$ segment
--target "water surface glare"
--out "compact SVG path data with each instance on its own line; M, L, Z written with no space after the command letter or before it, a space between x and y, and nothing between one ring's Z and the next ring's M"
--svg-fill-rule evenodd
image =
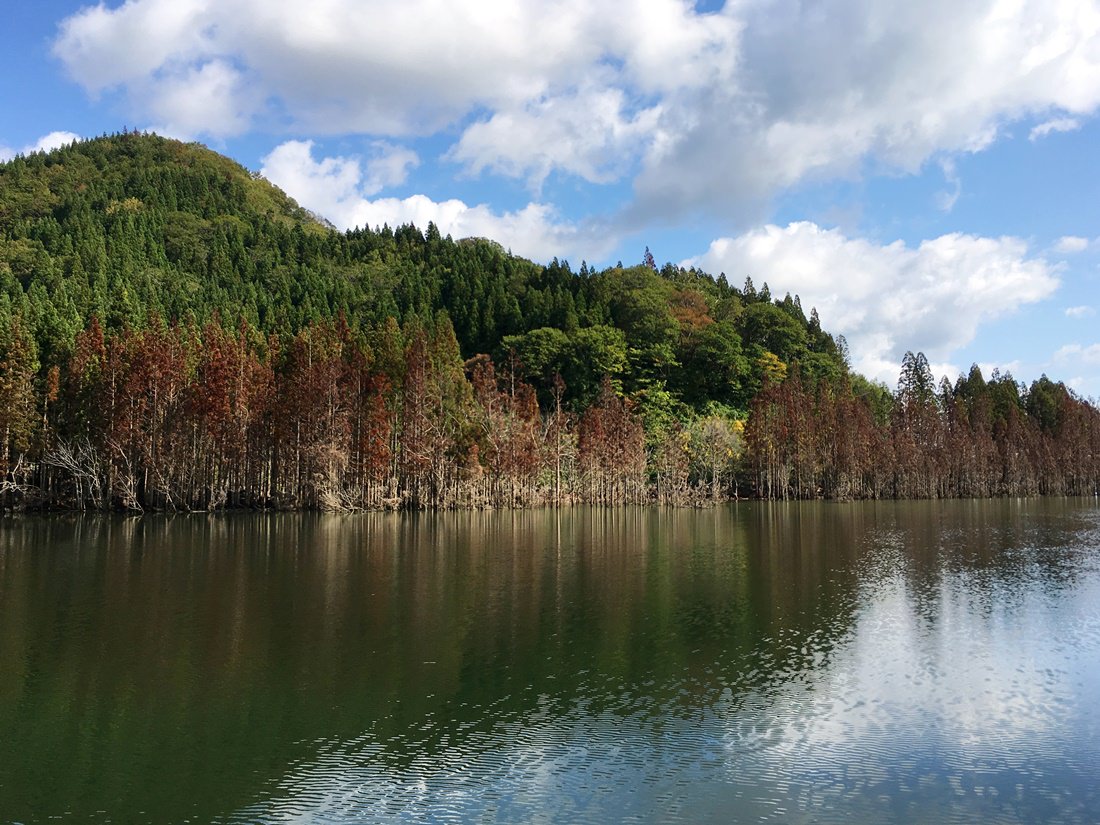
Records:
M977 502L739 504L703 511L638 508L425 515L243 515L173 517L8 519L0 523L0 822L451 822L1100 823L1100 507L1093 499Z

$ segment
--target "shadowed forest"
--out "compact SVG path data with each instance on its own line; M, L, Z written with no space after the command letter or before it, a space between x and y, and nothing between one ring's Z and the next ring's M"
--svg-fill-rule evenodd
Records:
M856 498L1095 494L1100 483L1100 414L1095 406L1045 376L1025 387L1006 374L970 374L936 383L923 354L906 354L896 392L850 371L844 342L823 330L815 310L806 315L798 298L670 264L659 268L647 249L640 265L599 270L555 260L545 267L512 255L491 240L442 237L434 225L336 231L238 164L203 147L127 132L0 164L0 497L5 508L145 509L514 507L544 504L656 502L687 504L744 496L779 498Z

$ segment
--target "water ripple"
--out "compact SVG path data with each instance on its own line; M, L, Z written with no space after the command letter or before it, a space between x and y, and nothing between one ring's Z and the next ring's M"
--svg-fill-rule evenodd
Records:
M406 822L889 822L1086 823L1100 817L1096 710L1100 653L1100 583L1094 557L1042 559L1040 550L1023 548L1003 565L935 564L926 575L915 572L904 550L904 536L881 534L874 552L862 557L855 615L832 626L783 626L745 654L720 654L703 669L687 666L676 680L627 679L596 671L587 673L565 704L547 681L529 689L535 696L527 712L504 712L526 703L514 694L484 705L484 714L502 713L488 729L429 715L420 728L388 742L365 733L296 768L266 801L240 812L233 821ZM412 753L432 742L431 749L400 765L386 756L388 746Z

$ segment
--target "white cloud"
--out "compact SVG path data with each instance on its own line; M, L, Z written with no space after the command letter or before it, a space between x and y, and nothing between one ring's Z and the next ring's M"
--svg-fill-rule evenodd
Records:
M589 88L573 95L542 100L519 108L499 111L488 120L470 125L449 154L449 158L462 163L474 174L487 170L516 177L526 177L536 190L555 168L595 183L606 183L617 179L630 167L630 159L637 156L639 147L649 142L656 129L660 115L660 106L655 106L630 114L623 91L609 88Z
M1067 308L1065 311L1065 316L1076 319L1080 319L1095 316L1095 309L1092 307L1083 305Z
M1052 356L1051 365L1063 374L1070 372L1073 376L1064 382L1082 396L1094 398L1100 395L1100 377L1097 372L1100 368L1100 342L1089 345L1075 343L1061 346Z
M1024 369L1024 363L1018 359L1005 362L997 362L979 361L978 365L984 377L988 378L996 371L1003 375L1008 374L1015 376L1019 376Z
M1090 241L1086 238L1075 236L1062 236L1056 243L1054 247L1055 251L1061 254L1073 254L1085 251L1090 246Z
M1039 124L1032 128L1029 134L1029 140L1033 142L1052 133L1067 132L1076 130L1080 128L1081 124L1079 120L1075 118L1056 118Z
M769 225L734 238L714 240L707 253L689 262L713 272L724 271L733 284L749 274L758 286L766 281L774 295L799 294L804 307L816 306L826 329L847 337L855 369L893 385L901 358L906 350L926 352L937 375L958 373L950 356L973 339L982 324L1049 296L1058 287L1057 267L1040 258L1029 257L1026 243L1016 238L988 238L954 233L928 240L913 249L900 241L881 245L804 222L782 227Z
M75 79L93 94L121 87L140 105L153 99L149 92L213 61L228 61L250 77L250 85L300 129L326 133L349 132L389 135L432 132L486 107L491 111L522 106L578 85L608 58L619 64L615 74L629 76L631 89L665 89L679 78L703 75L724 42L707 49L712 27L679 0L636 0L632 3L520 0L502 8L474 0L441 4L427 0L380 0L367 4L354 0L317 0L305 15L300 3L289 0L130 0L114 10L102 5L84 10L63 21L53 49ZM663 49L643 50L638 30L651 22L666 39L663 46L681 48L678 54ZM225 122L216 117L205 131L225 134ZM242 105L242 118L258 115L251 105Z
M301 204L343 228L356 226L355 215L356 205L363 198L360 189L363 175L359 162L353 158L334 157L317 161L313 159L313 141L288 141L278 146L264 158L261 173L272 182L283 189Z
M1070 362L1082 363L1092 366L1100 366L1100 344L1084 345L1076 343L1063 346L1054 354L1054 361L1059 363Z
M650 155L636 185L641 201L635 213L640 219L676 209L686 212L762 202L779 190L808 179L859 174L867 163L912 172L936 154L978 151L994 140L1005 123L1042 112L1092 113L1100 103L1100 7L1085 0L991 2L940 0L917 4L895 0L844 0L828 4L828 14L819 3L751 2L737 5L746 23L737 83L729 87L712 86L667 102L664 123L676 139L658 155Z
M941 160L940 165L944 174L945 182L952 188L948 191L942 191L937 194L937 205L940 210L948 213L952 211L962 192L962 184L956 168L955 162L949 158Z
M66 131L54 131L43 136L33 143L27 145L17 151L5 145L0 145L0 162L10 160L18 154L29 154L40 151L47 152L70 144L80 140L80 136L72 132Z
M275 148L263 161L262 174L306 207L331 221L340 228L395 226L412 223L423 229L433 221L442 234L454 237L487 237L522 255L538 260L547 260L555 256L592 254L591 250L607 252L614 241L595 226L579 226L559 221L553 208L545 204L532 203L517 211L497 213L484 204L471 206L457 199L438 202L423 195L400 198L369 199L377 183L369 165L366 173L356 158L337 157L314 160L312 141L289 141ZM399 166L408 159L399 148L389 146L381 161L385 167L395 155Z
M76 141L80 140L80 136L72 132L66 131L55 131L49 133L38 139L35 143L23 148L23 153L27 154L39 151L46 152L66 146Z
M142 118L196 134L235 135L259 123L319 134L359 133L376 137L452 133L458 136L448 156L471 171L516 176L537 187L554 169L599 184L633 175L636 205L621 218L625 227L704 212L751 216L780 189L816 177L858 174L867 164L912 172L934 157L983 149L1008 123L1025 118L1049 118L1035 130L1053 130L1092 114L1100 104L1100 7L1090 0L842 0L826 5L785 0L730 0L719 13L700 13L689 0L514 0L503 7L474 0L374 0L316 0L305 14L300 3L287 0L129 0L122 5L88 7L63 21L53 50L90 94L119 89Z
M216 3L205 0L129 0L116 8L111 8L101 2L84 8L61 22L53 53L63 61L73 78L90 92L96 94L118 86L133 84L142 85L157 75L168 77L178 72L186 74L192 61L203 62L217 50L209 28L217 25L216 17L212 16Z
M226 61L214 60L200 66L190 67L179 74L148 85L138 93L147 98L144 109L156 121L152 131L184 140L190 140L204 133L223 135L239 134L247 130L251 117L262 105L259 92L250 85L242 73Z
M384 189L402 185L407 179L409 170L418 167L421 161L415 152L405 147L394 145L384 141L376 141L372 146L374 154L367 163L367 169L362 191L366 194L374 194Z

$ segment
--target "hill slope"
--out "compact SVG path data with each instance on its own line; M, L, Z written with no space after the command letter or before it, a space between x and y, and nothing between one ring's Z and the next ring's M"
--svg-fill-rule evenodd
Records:
M425 234L412 227L339 233L325 228L280 191L228 159L197 145L132 133L89 141L0 165L0 318L18 314L28 320L46 361L66 358L77 333L96 315L109 330L144 327L150 316L201 324L217 313L231 327L241 318L260 331L288 338L307 325L344 314L353 327L416 316L428 322L441 310L448 312L464 356L500 352L503 339L547 327L568 333L595 328L576 343L577 354L534 352L545 340L510 342L541 362L538 370L566 374L570 395L592 396L593 376L579 376L577 364L596 358L632 392L661 383L694 405L714 400L744 408L766 373L759 360L768 350L787 363L795 359L821 373L840 374L845 369L835 342L791 300L775 308L766 296L745 295L702 273L667 267L659 273L644 267L574 274L566 264L539 265L508 255L492 241L444 239L430 226Z
M433 225L336 232L238 164L200 146L130 132L0 164L0 497L6 505L37 503L106 507L326 506L478 506L558 501L686 501L746 492L770 496L918 496L1093 492L1100 477L1100 423L1095 409L1045 377L1024 389L1004 375L987 382L976 368L955 383L936 387L923 356L908 356L897 396L848 372L843 347L790 295L778 300L747 281L741 290L703 272L653 264L574 272L565 261L542 266L508 254L492 240L443 238Z

